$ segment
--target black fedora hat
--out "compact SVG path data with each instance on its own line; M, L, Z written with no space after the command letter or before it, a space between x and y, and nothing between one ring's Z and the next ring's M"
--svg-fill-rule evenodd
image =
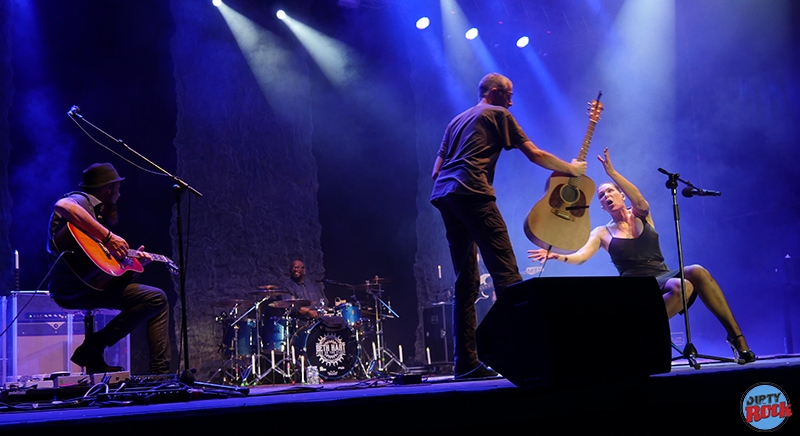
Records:
M95 188L104 186L110 183L117 182L125 179L121 177L111 163L94 163L83 171L83 182L78 186L85 188Z

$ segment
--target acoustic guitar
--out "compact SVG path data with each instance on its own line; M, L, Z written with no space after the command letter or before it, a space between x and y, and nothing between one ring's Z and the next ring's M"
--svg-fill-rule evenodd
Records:
M588 208L595 191L595 183L587 176L574 177L560 172L553 172L547 182L544 196L535 204L524 222L524 231L529 240L538 247L562 254L573 253L582 247L590 237L591 227ZM589 103L589 124L577 160L585 161L597 121L604 107L599 101L602 94L601 91L596 99Z
M153 261L162 262L172 274L178 275L178 267L172 260L165 256L130 249L124 258L120 259L111 254L101 242L70 223L66 224L53 239L58 252L70 251L63 258L74 274L89 287L96 290L105 290L112 286L131 281L135 275L145 270L138 259L144 255L149 255Z

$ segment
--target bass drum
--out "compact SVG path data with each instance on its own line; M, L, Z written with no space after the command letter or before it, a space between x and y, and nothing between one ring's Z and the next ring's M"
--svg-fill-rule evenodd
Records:
M359 353L359 345L354 331L343 322L330 322L323 320L299 330L292 340L293 345L299 354L305 356L305 366L317 366L320 378L327 381L340 379L350 374L356 366Z

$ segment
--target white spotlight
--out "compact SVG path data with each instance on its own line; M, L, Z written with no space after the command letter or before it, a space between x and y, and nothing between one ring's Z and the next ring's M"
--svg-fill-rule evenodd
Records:
M286 17L286 13L282 10L278 10L276 14L276 17L281 20L284 20Z
M526 47L529 43L529 37L525 36L523 36L517 40L516 45L518 48L522 48Z
M212 5L216 7L220 7L222 4L222 0L212 0Z
M416 21L416 26L419 30L423 30L427 28L430 24L430 19L427 17L423 17Z
M478 35L478 29L476 28L472 28L468 30L465 35L466 39L471 40L475 39Z

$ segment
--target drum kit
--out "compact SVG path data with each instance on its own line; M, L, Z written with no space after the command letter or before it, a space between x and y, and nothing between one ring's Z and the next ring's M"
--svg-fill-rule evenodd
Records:
M384 346L383 321L400 317L382 298L383 285L390 280L376 276L357 286L324 279L326 283L344 286L353 292L348 299L336 298L332 308L321 302L291 298L288 292L274 285L261 286L250 294L259 300L249 306L252 300L238 299L219 300L217 306L232 307L215 318L216 322L222 325L222 341L218 347L225 361L210 379L233 385L251 385L292 382L315 383L317 374L320 380L331 381L351 377L361 379L386 376L394 365L397 372L405 373L408 369L398 357ZM318 315L315 319L298 313L301 307L315 309ZM357 299L358 291L363 291L367 298L362 300Z

